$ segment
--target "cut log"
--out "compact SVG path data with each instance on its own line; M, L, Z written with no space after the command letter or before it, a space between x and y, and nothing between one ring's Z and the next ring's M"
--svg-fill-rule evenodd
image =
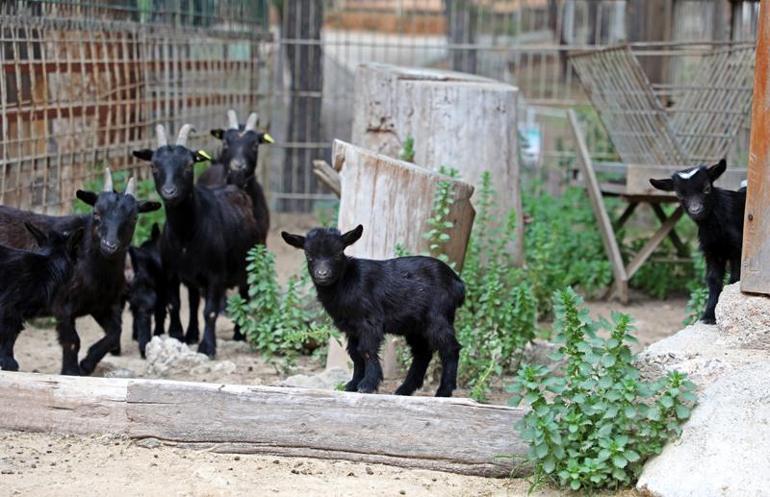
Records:
M357 66L354 95L354 114L351 143L396 158L407 138L414 138L414 164L436 171L442 166L458 169L463 180L478 187L482 173L487 170L492 174L493 184L498 194L498 214L492 218L503 221L510 209L516 212L516 236L509 248L518 263L522 261L523 222L519 180L517 112L518 88L494 80L469 74L437 70L409 68L380 64L366 64Z
M475 213L470 201L474 188L469 184L405 162L337 140L333 144L333 166L339 173L342 194L340 204L338 225L341 230L349 230L361 223L364 227L363 237L348 249L349 254L356 257L376 259L392 258L397 245L401 245L411 254L430 253L430 242L424 236L430 229L428 222L432 214L434 195L441 181L451 181L453 202L448 218L454 225L448 232L450 239L442 249L459 272L461 268ZM397 377L397 364L393 338L388 338L383 355L383 369L386 378ZM349 368L347 353L341 350L345 347L332 340L327 358L327 369L334 367Z
M137 439L150 437L184 446L230 453L251 453L341 459L486 476L508 476L513 470L513 456L523 456L527 448L513 426L525 414L523 409L482 405L466 399L443 399L360 394L329 391L237 385L220 385L162 380L84 378L0 372L0 428L5 429L84 434L118 434Z

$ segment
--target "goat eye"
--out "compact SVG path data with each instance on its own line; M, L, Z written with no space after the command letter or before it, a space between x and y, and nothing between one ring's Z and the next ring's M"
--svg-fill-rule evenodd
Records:
M703 193L706 194L710 193L712 189L711 185L706 185L703 190Z
M307 256L307 261L309 262L313 262L313 257Z

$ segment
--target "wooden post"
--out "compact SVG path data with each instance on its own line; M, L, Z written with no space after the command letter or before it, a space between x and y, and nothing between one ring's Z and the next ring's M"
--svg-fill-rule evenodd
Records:
M475 189L465 182L447 177L426 169L337 140L333 144L332 160L334 169L338 171L342 192L339 211L338 228L343 231L351 229L361 223L364 227L363 237L346 251L353 256L377 259L392 258L397 245L401 245L411 254L429 253L429 242L423 236L430 228L427 222L431 216L435 191L441 181L450 181L453 186L452 196L454 200L448 219L453 223L453 228L449 231L450 239L443 249L459 272L462 266L475 212L469 201ZM336 342L332 340L326 367L347 367L347 355ZM386 377L393 377L397 366L394 355L395 351L391 344L390 349L386 346L383 360Z
M498 215L494 217L503 222L507 213L514 209L516 216L516 234L509 247L516 262L521 264L523 249L523 222L519 178L517 114L518 88L490 79L469 74L437 70L408 68L382 64L366 64L357 66L354 95L354 114L351 143L396 158L406 139L410 137L414 140L414 164L436 171L442 166L458 169L463 180L478 187L483 171L490 171L498 196Z
M136 379L87 378L23 373L0 372L0 429L62 433L123 435L134 439L155 438L168 444L223 453L264 454L349 460L484 476L508 477L514 469L514 460L525 456L528 446L518 435L514 425L525 413L526 409L484 405L465 399L444 399L363 394L318 390ZM527 470L519 465L518 474Z
M766 2L761 2L760 8L752 109L750 147L748 167L748 183L743 240L741 283L741 291L770 294L770 208L770 132L770 87L768 83L770 40L770 5Z

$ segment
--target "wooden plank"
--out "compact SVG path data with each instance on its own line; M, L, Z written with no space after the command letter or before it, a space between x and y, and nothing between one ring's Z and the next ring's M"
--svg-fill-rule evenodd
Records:
M624 303L628 301L628 278L613 227L602 198L601 192L587 147L582 135L574 110L569 109L567 113L578 149L579 158L578 162L582 172L593 210L598 222L605 250L612 266L617 295Z
M687 246L679 237L674 227L668 234L668 235L677 250L677 255L683 258L689 256L689 250ZM656 216L661 223L666 223L667 217L660 204L652 203L651 206Z
M676 172L686 169L688 166L674 165L652 165L630 164L627 169L627 174L625 194L630 195L649 195L674 199L676 198L674 194L670 192L663 192L654 188L649 182L649 178L669 178ZM718 180L715 184L719 187L732 190L737 190L740 186L741 181L745 180L747 176L747 171L745 168L733 167L729 167Z
M669 234L684 213L683 209L680 205L647 242L629 264L627 270L629 280L660 244Z
M337 197L341 197L341 185L339 175L335 169L324 160L313 160L313 171L320 181L327 185Z
M0 426L4 429L83 434L98 433L124 434L128 432L128 420L126 416L125 407L128 380L62 376L22 373L0 372Z
M513 424L524 415L525 410L478 404L470 400L359 394L330 391L174 382L145 382L129 383L127 412L131 422L129 436L137 438L152 437L173 442L215 444L219 450L379 462L402 466L489 476L509 475L513 467L511 458L497 458L505 454L523 455L527 448L517 435Z
M770 294L770 208L770 131L770 87L768 83L770 43L770 5L764 1L760 5L752 113L747 194L743 240L741 291Z
M254 453L352 460L486 476L507 476L514 470L514 459L525 456L527 445L519 437L514 425L526 413L525 409L483 405L467 399L373 395L330 391L154 380L75 377L26 373L0 372L0 429L82 434L116 434L138 439L150 437L187 447L230 453Z

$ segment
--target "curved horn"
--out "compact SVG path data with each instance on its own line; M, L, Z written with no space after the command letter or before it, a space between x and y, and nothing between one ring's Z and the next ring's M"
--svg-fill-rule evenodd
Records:
M177 146L186 146L189 133L195 128L190 124L184 124L180 130L178 136L176 143Z
M104 186L103 191L112 193L114 189L113 188L113 183L111 171L109 167L107 167L104 171Z
M129 178L125 192L125 196L130 196L136 198L136 181L134 177L132 176L133 177Z
M167 145L168 143L164 126L162 124L158 124L156 127L156 134L159 148Z
M228 123L228 128L231 129L239 129L239 126L236 112L232 109L231 109L227 111Z
M258 123L259 119L258 114L254 112L250 114L246 123L244 131L248 131L251 130L256 131L256 127Z

